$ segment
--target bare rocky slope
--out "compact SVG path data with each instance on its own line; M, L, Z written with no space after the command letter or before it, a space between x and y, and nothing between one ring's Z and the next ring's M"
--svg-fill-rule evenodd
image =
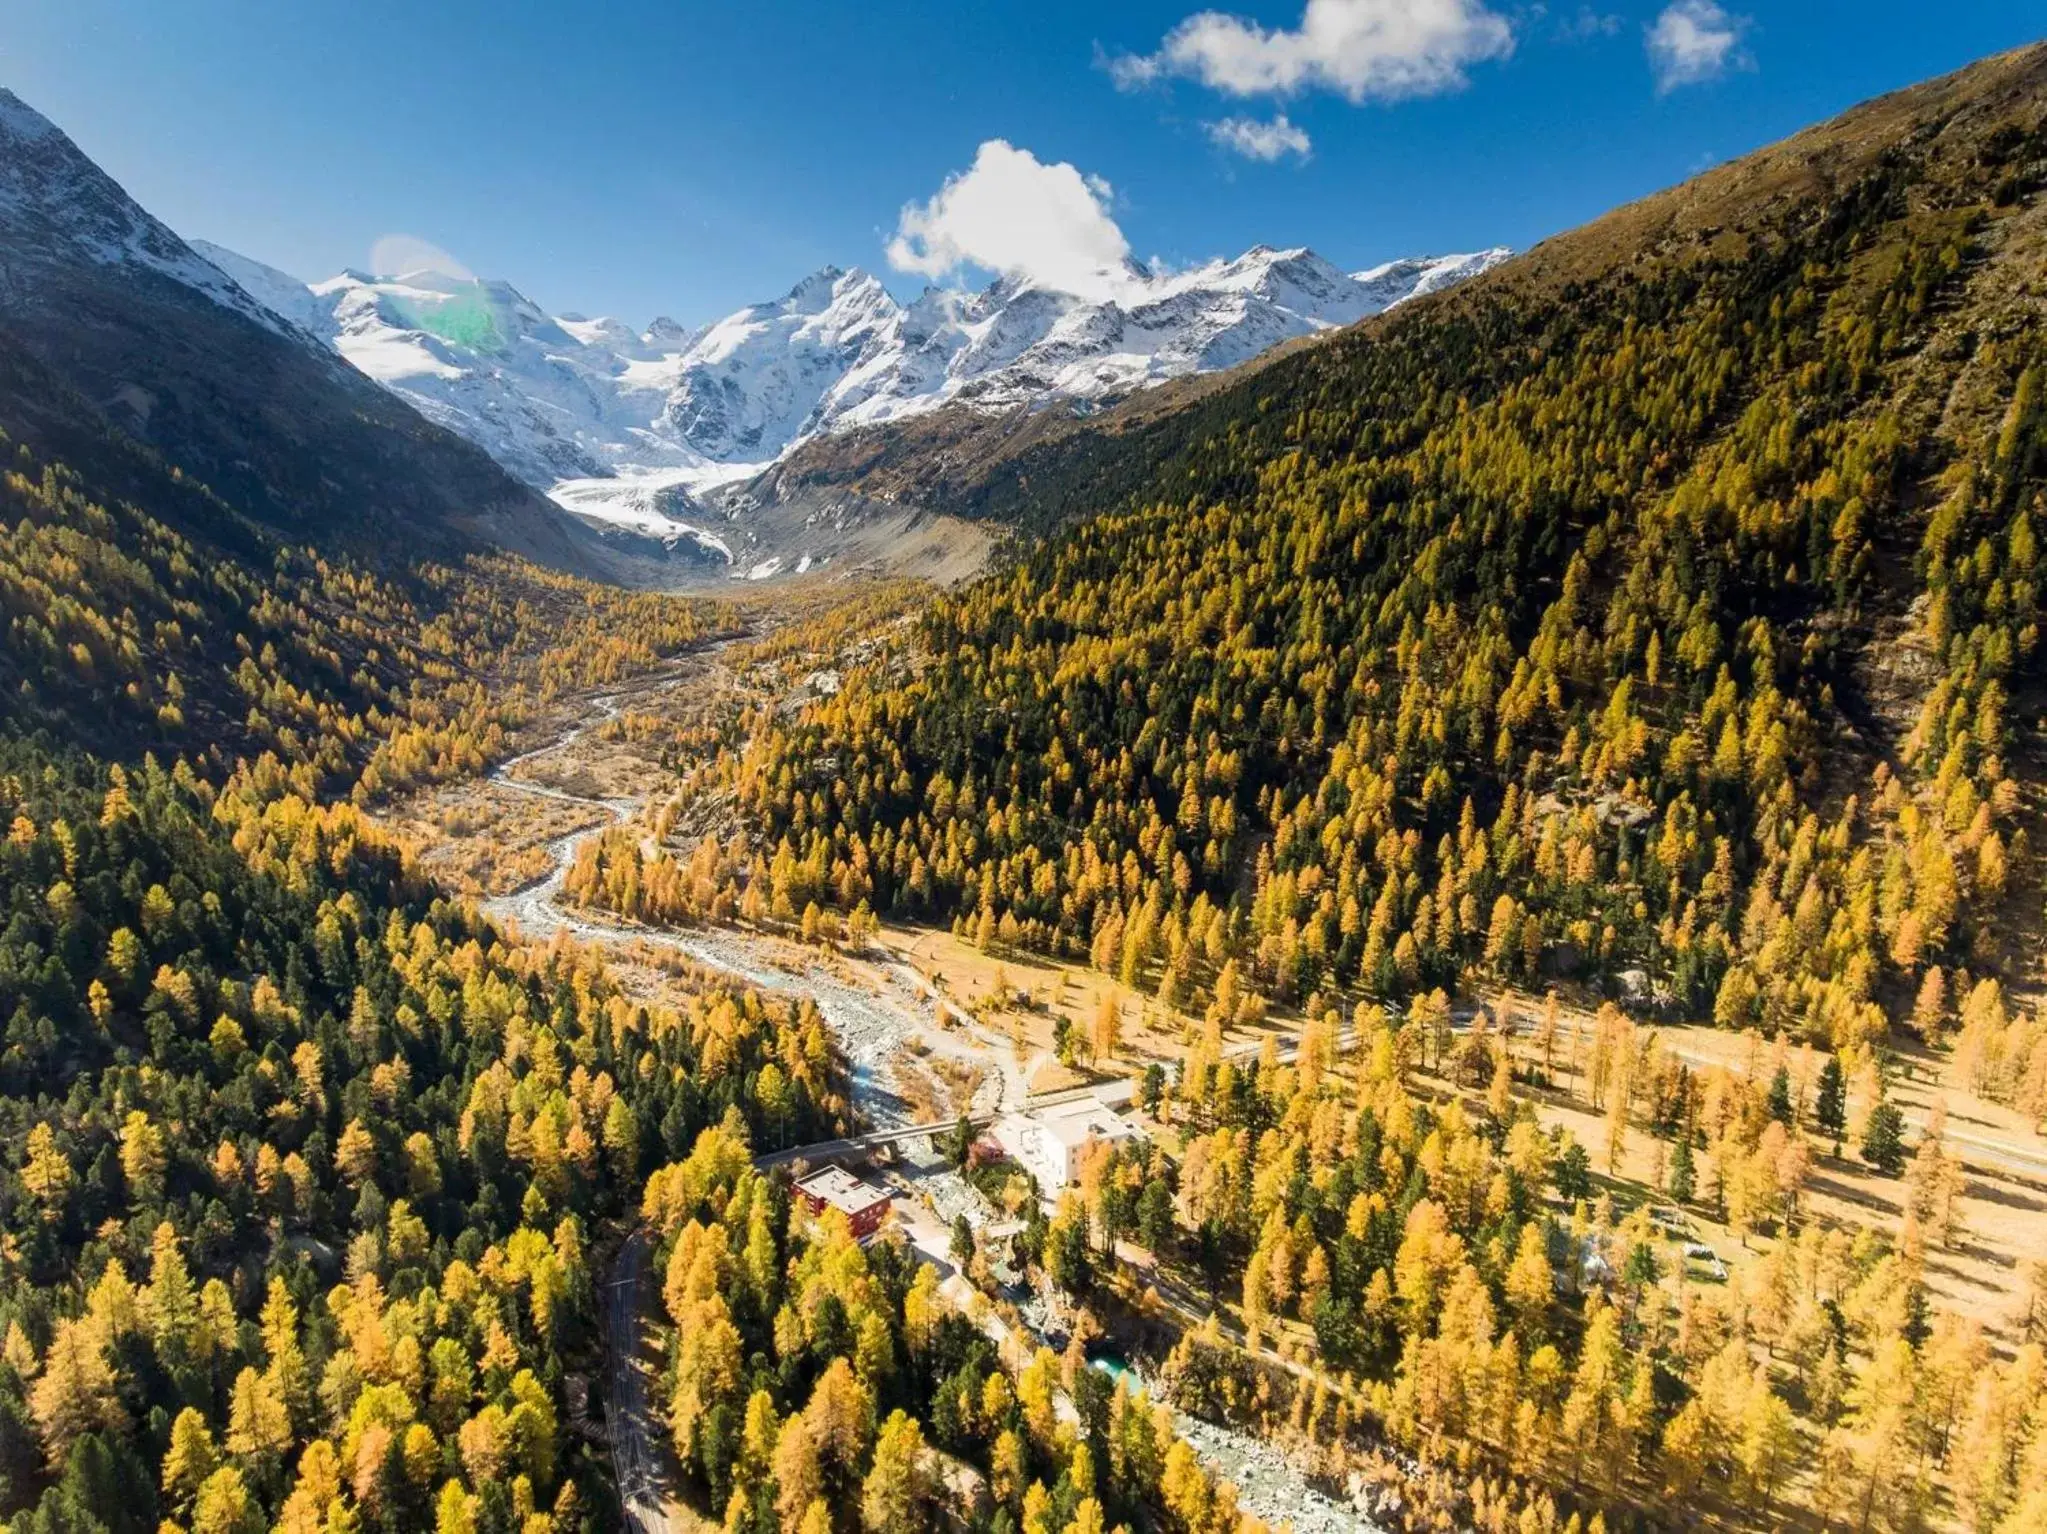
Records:
M483 546L503 547L560 568L593 574L628 575L632 564L470 444L431 423L247 295L134 200L57 128L8 92L0 91L0 342L39 362L66 405L139 442L249 515L290 535L376 547L402 540L407 553L452 555Z

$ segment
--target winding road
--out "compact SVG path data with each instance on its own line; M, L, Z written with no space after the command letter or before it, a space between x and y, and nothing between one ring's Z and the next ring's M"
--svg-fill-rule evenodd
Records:
M1030 1062L1018 1063L1008 1040L990 1033L907 962L894 958L860 967L873 984L863 988L826 963L740 929L660 929L611 920L560 904L559 897L581 844L640 812L644 800L583 796L513 775L518 767L566 750L621 713L629 699L674 688L692 675L680 662L640 685L592 697L586 717L552 741L504 761L489 777L502 790L600 811L602 821L551 841L549 873L508 894L481 902L483 914L533 940L563 932L599 946L656 945L763 990L812 999L849 1058L852 1101L873 1127L863 1133L762 1158L767 1162L834 1159L950 1128L946 1123L917 1125L887 1082L890 1065L914 1043L921 1052L947 1056L988 1072L972 1106L972 1122L986 1125L1006 1108L1050 1104L1090 1094L1115 1107L1129 1102L1134 1089L1128 1077L1031 1098L1026 1083ZM662 1375L654 1338L660 1305L652 1232L637 1227L626 1237L602 1285L607 1428L625 1525L636 1534L676 1534L689 1524L680 1513L675 1455L651 1387ZM1206 1456L1226 1466L1255 1512L1321 1534L1376 1534L1376 1526L1312 1491L1277 1452L1234 1430L1203 1424L1187 1430ZM940 1254L947 1230L916 1248L945 1274L951 1267ZM1265 1045L1262 1037L1230 1047L1228 1058L1254 1057ZM1277 1049L1281 1064L1297 1058L1298 1039L1284 1039ZM1334 1043L1340 1053L1353 1046L1348 1026ZM726 639L695 655L714 654L736 640Z
M1025 1074L1004 1041L986 1032L967 1014L937 995L913 967L897 962L864 967L871 984L862 985L824 960L739 928L658 928L604 918L559 902L565 879L582 844L642 810L644 800L582 796L513 775L516 768L567 749L620 712L629 697L676 687L688 674L671 672L647 687L595 697L590 716L552 742L505 761L489 777L502 790L600 811L604 822L560 837L549 845L550 872L510 893L481 902L484 915L541 941L560 931L598 945L661 947L762 990L812 999L849 1058L853 1099L876 1127L908 1126L912 1114L890 1085L891 1064L915 1042L920 1053L946 1057L987 1072L972 1107L977 1114L996 1112L1026 1096ZM941 1006L954 1024L949 1030L932 1027L933 1015ZM700 654L716 653L729 639Z
M606 1349L606 1414L621 1505L627 1525L641 1534L670 1534L681 1527L669 1510L676 1497L673 1464L661 1418L650 1400L649 1385L659 1374L646 1321L657 1300L650 1267L652 1236L643 1228L635 1228L627 1237L603 1285L603 1321Z
M854 1104L876 1128L854 1140L878 1144L948 1126L913 1127L908 1107L889 1086L890 1065L915 1042L924 1053L948 1056L988 1072L972 1108L982 1122L1025 1097L1025 1078L1006 1042L984 1032L970 1016L940 997L914 969L898 962L867 968L875 984L866 989L818 959L798 955L794 969L789 948L738 929L669 930L609 920L560 903L566 877L583 843L639 813L644 800L580 795L515 775L518 768L565 751L621 713L628 700L675 688L692 674L678 664L639 686L594 696L586 716L556 739L503 761L490 775L490 783L505 791L601 811L602 821L549 843L550 871L516 890L481 902L482 914L530 939L544 940L559 932L602 947L660 946L759 989L812 999L848 1055ZM658 1284L651 1273L652 1236L639 1228L628 1236L603 1283L607 1424L625 1521L638 1534L667 1534L684 1526L676 1514L674 1455L649 1385L660 1376L652 1339L659 1308ZM934 1013L942 1007L953 1022L949 1030L933 1026ZM736 641L727 639L694 654L708 656Z
M859 966L865 985L850 979L846 968L738 928L660 929L603 918L559 902L567 875L583 843L641 812L644 799L588 797L514 775L522 766L567 750L622 712L628 700L672 689L694 675L685 658L635 686L593 696L586 717L552 741L502 762L489 778L500 790L599 811L599 822L551 841L547 874L508 894L481 902L484 915L539 940L560 932L603 947L662 947L761 990L812 999L849 1059L852 1100L871 1126L866 1132L771 1155L764 1162L841 1159L949 1127L917 1124L890 1084L892 1064L911 1047L978 1067L986 1073L970 1112L977 1127L1030 1100L1027 1063L900 958ZM673 1450L652 1389L661 1372L653 1337L660 1305L651 1232L637 1228L627 1236L603 1284L606 1418L625 1525L638 1534L675 1534L683 1528ZM1376 1524L1314 1492L1277 1451L1243 1434L1187 1418L1178 1425L1204 1455L1237 1482L1252 1510L1317 1534L1376 1530ZM1951 1123L1947 1135L1978 1168L2035 1180L2047 1172L2047 1152ZM1091 1090L1111 1105L1129 1101L1132 1083L1120 1079ZM1193 1320L1206 1312L1193 1295L1173 1295L1168 1301ZM918 1249L944 1271L939 1233ZM1672 1051L1696 1066L1715 1063L1679 1045ZM1229 1050L1237 1059L1258 1053L1262 1039ZM1282 1040L1278 1059L1294 1060L1298 1041ZM1334 1043L1339 1054L1355 1046L1348 1027ZM737 641L728 638L688 658L702 658Z

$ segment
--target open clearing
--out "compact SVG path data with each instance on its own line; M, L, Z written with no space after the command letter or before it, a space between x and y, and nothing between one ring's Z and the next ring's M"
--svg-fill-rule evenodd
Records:
M1944 1102L1948 1116L1946 1143L1967 1172L1953 1247L1928 1249L1926 1281L1936 1305L1976 1319L2002 1347L2016 1347L2029 1281L2026 1264L2047 1257L2047 1140L2022 1116L1969 1092L1955 1080L1950 1059L1917 1049L1891 1090L1908 1120L1907 1144L1914 1144L1935 1101ZM1861 1160L1852 1135L1840 1159L1809 1133L1814 1152L1803 1201L1803 1219L1827 1227L1872 1228L1894 1238L1905 1218L1906 1180L1883 1176ZM1518 1083L1515 1095L1533 1104L1542 1123L1564 1126L1590 1151L1599 1167L1607 1120L1585 1098L1582 1071L1571 1066L1572 1046L1585 1053L1592 1025L1591 1012L1567 1006L1552 1089ZM1698 1070L1721 1069L1765 1083L1774 1071L1772 1045L1762 1039L1695 1024L1656 1028L1660 1048ZM1620 1203L1669 1202L1661 1190L1669 1145L1638 1126L1631 1131L1617 1179L1603 1179ZM1772 1235L1751 1235L1748 1244L1694 1205L1685 1211L1701 1237L1727 1264L1732 1282L1775 1242ZM1525 994L1487 998L1489 1007L1504 1002L1519 1029L1511 1045L1519 1065L1538 1065L1528 1037L1542 1000ZM1857 1125L1866 1105L1850 1094L1849 1121ZM1788 1051L1793 1078L1800 1073L1800 1051ZM1810 1066L1815 1073L1826 1056L1815 1050Z

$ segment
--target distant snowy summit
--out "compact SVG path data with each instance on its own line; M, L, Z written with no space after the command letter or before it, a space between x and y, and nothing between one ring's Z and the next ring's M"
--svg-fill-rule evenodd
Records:
M1178 376L1229 368L1288 340L1352 322L1472 277L1507 257L1506 250L1401 261L1351 275L1309 251L1264 248L1174 274L1132 265L1099 276L1086 296L1008 276L977 292L932 287L905 305L871 274L827 266L777 297L696 329L662 318L639 330L614 320L548 313L507 283L423 270L391 278L351 271L311 284L207 242L186 240L149 214L50 121L0 88L0 312L74 361L84 355L105 373L111 410L143 437L189 430L183 449L219 453L219 474L248 473L250 495L278 493L231 448L178 413L176 390L151 387L172 354L187 371L236 365L216 350L162 354L161 338L193 316L224 310L263 333L261 352L306 390L347 402L349 419L382 416L392 401L362 387L366 377L581 518L642 531L737 570L763 568L739 498L708 493L755 477L801 444L822 435L896 421L955 404L992 413L1056 405L1085 410ZM476 469L500 477L458 442L436 460L451 485ZM247 379L218 378L212 391L231 396ZM158 352L129 358L147 336ZM810 543L786 554L800 565ZM351 482L337 469L322 484Z
M1007 277L978 292L931 288L906 305L869 273L827 266L776 298L695 330L664 318L639 331L613 320L547 314L507 283L423 273L375 278L352 271L310 285L219 247L194 241L196 249L271 313L322 342L436 422L479 444L510 471L577 512L666 536L693 530L673 517L677 497L753 476L811 437L900 419L956 403L988 411L1107 402L1172 378L1236 366L1279 343L1358 320L1468 279L1507 258L1509 250L1411 259L1348 274L1309 250L1260 248L1172 275L1128 266L1109 297L1086 297Z

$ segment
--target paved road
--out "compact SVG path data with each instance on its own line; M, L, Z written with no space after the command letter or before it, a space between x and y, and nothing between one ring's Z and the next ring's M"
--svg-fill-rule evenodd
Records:
M637 1534L679 1534L672 1510L677 1482L673 1452L661 1413L650 1399L650 1384L659 1377L651 1343L657 1308L650 1272L652 1233L637 1228L627 1237L604 1287L607 1415L615 1472L627 1526ZM606 817L597 828L572 831L552 844L549 874L518 890L483 903L486 915L517 924L533 937L565 929L599 942L678 941L658 931L613 925L584 913L569 914L555 904L579 843L626 819L640 807L639 800L591 798L512 776L517 765L563 750L602 723L618 716L628 696L673 685L680 678L671 673L592 699L593 714L558 738L502 763L490 777L499 787L536 798L588 806ZM926 996L967 1027L971 1042L959 1041L957 1051L994 1064L1000 1088L996 1107L1023 1106L1025 1072L983 1035L971 1016L939 993L914 967L897 961L883 970ZM941 1123L916 1126L894 1125L761 1157L760 1166L843 1160L952 1128ZM1028 1099L1032 1108L1093 1096L1112 1108L1126 1106L1135 1095L1132 1079L1124 1077ZM1255 1057L1263 1048L1263 1038L1232 1045L1224 1057L1239 1060ZM691 956L759 984L766 979L692 951ZM949 1269L939 1254L951 1233L939 1230L924 1258ZM1298 1041L1282 1040L1277 1059L1288 1064L1298 1056ZM970 1119L976 1129L992 1124L997 1114L984 1112ZM919 1031L928 1043L954 1043L945 1035ZM1352 1035L1345 1029L1336 1048L1348 1049ZM855 1090L871 1085L855 1070ZM791 988L816 990L799 976Z
M652 1318L655 1302L650 1263L653 1238L644 1228L637 1228L627 1237L604 1284L608 1427L619 1491L627 1528L635 1534L680 1534L680 1525L670 1514L675 1478L671 1445L662 1419L650 1400L650 1387L658 1377L651 1346Z

